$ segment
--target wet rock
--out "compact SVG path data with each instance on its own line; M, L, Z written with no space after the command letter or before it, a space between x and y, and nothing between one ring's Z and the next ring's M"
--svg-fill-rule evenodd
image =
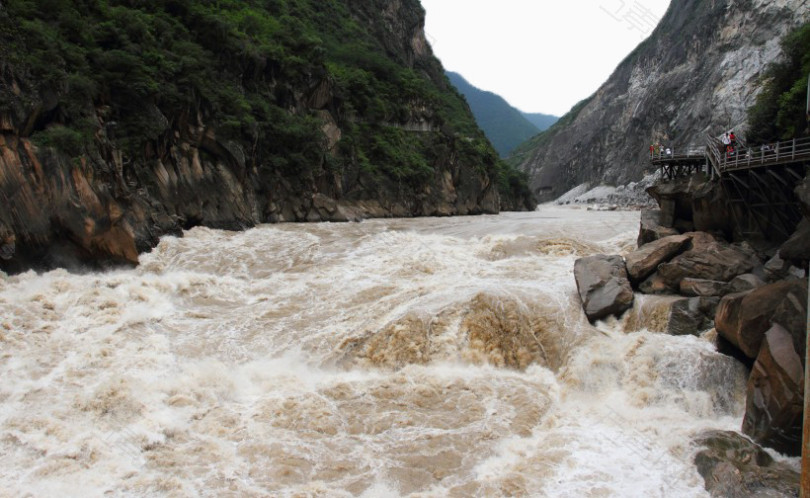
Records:
M673 228L663 226L661 223L661 210L646 209L641 211L640 220L640 229L637 243L639 247L649 243L663 238L669 236L678 235L678 231Z
M639 285L639 289L642 293L654 295L673 294L675 293L676 289L670 286L657 272L652 275Z
M731 280L728 284L729 293L736 293L749 291L765 285L767 284L759 277L751 273L740 275Z
M16 249L16 237L10 230L0 227L0 259L8 260L12 258Z
M620 256L595 255L579 259L575 262L574 274L579 294L582 301L584 310L590 321L594 321L613 315L619 315L631 307L633 302L634 296L632 288L628 279L624 261Z
M704 311L700 298L692 298L690 299L680 299L674 302L671 309L668 323L667 332L671 335L696 335L705 330L711 328L711 323L710 319Z
M684 278L680 283L679 290L681 295L690 296L722 296L728 293L729 285L725 282L693 278Z
M689 251L696 250L710 250L719 240L713 235L706 232L697 231L695 232L690 232L683 234L690 236L690 240L688 249Z
M642 329L672 335L697 335L713 327L713 312L712 301L720 301L716 298L687 298L670 295L662 295L660 296L644 296L635 300L633 310L626 315L623 328L625 332L632 332Z
M725 296L720 302L715 318L717 332L730 342L747 356L752 359L757 357L764 335L774 322L783 326L793 337L795 349L804 357L804 337L806 324L807 288L806 280L792 280L779 282L763 286L747 293L738 293Z
M625 260L627 272L632 283L638 283L644 280L655 271L659 264L668 261L684 250L691 237L682 235L672 235L653 241L626 255Z
M766 278L769 282L774 282L783 279L788 276L792 265L787 261L783 259L777 253L763 265L763 271Z
M720 241L716 241L703 247L690 250L676 257L668 263L661 264L658 268L658 272L668 285L678 289L683 278L692 278L727 282L739 275L749 272L760 263L754 251L747 247L728 244Z
M799 490L799 474L785 464L776 461L758 445L736 432L711 430L701 433L694 439L694 443L705 448L697 453L694 460L697 470L704 479L706 489L713 497L724 498L766 498L797 497Z
M742 426L743 432L758 442L784 454L796 456L801 454L803 411L804 376L802 362L793 345L793 338L789 332L779 324L774 324L766 333L747 385L746 411Z
M799 224L795 232L781 247L779 252L779 256L797 266L806 267L808 259L810 261L810 219L804 218Z

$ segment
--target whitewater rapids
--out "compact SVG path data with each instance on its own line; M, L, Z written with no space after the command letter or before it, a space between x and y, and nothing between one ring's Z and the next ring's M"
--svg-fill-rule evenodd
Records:
M616 319L590 326L581 311L571 268L579 256L633 250L639 226L638 212L606 212L546 206L535 212L459 218L365 221L361 223L268 225L237 233L195 227L182 238L166 237L135 269L105 273L31 272L0 280L0 497L114 496L233 497L698 497L708 496L693 463L692 436L705 429L739 429L743 408L746 369L716 351L709 338L672 337L644 329L630 332Z

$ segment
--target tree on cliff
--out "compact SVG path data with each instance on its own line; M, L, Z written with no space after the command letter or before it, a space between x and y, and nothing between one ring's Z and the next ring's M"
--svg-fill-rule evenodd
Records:
M763 91L759 94L755 103L749 110L749 129L746 137L750 144L759 144L789 139L808 134L805 114L808 78L810 71L810 23L806 23L786 36L782 41L783 57L778 61L771 64L763 76L765 83Z

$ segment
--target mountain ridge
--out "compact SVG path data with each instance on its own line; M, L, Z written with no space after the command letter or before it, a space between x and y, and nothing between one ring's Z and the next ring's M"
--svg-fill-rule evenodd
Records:
M542 130L535 125L526 114L510 105L504 98L493 92L480 89L468 82L461 74L450 71L446 71L449 80L466 99L477 122L502 157L507 156L514 148ZM543 118L539 118L542 123Z

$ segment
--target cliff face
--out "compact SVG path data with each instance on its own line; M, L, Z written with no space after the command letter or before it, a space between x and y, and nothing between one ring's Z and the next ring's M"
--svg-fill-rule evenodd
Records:
M197 225L238 230L266 221L342 221L367 217L493 213L504 207L528 207L529 200L498 195L505 171L459 95L449 85L423 34L424 12L416 0L329 3L328 9L297 10L307 2L270 2L278 11L266 11L247 1L232 12L180 0L147 7L74 5L66 12L43 13L43 20L23 18L39 11L25 11L26 1L16 5L17 11L0 5L0 208L0 271L15 272L30 268L137 263L138 253L152 248L161 236ZM94 31L59 37L60 29L76 29L70 23L91 25ZM266 32L283 41L268 48ZM382 96L375 88L391 88L397 93ZM363 35L346 36L347 25ZM356 47L335 40L351 38Z
M610 78L594 95L577 105L552 128L521 146L510 157L509 162L530 174L532 188L542 200L554 199L575 186L587 182L625 183L642 177L650 143L659 142L678 150L704 144L706 134L718 135L730 129L743 137L747 110L762 87L759 77L767 64L777 59L780 53L779 40L790 30L810 19L810 4L803 0L673 0L666 14L652 35L621 63Z

